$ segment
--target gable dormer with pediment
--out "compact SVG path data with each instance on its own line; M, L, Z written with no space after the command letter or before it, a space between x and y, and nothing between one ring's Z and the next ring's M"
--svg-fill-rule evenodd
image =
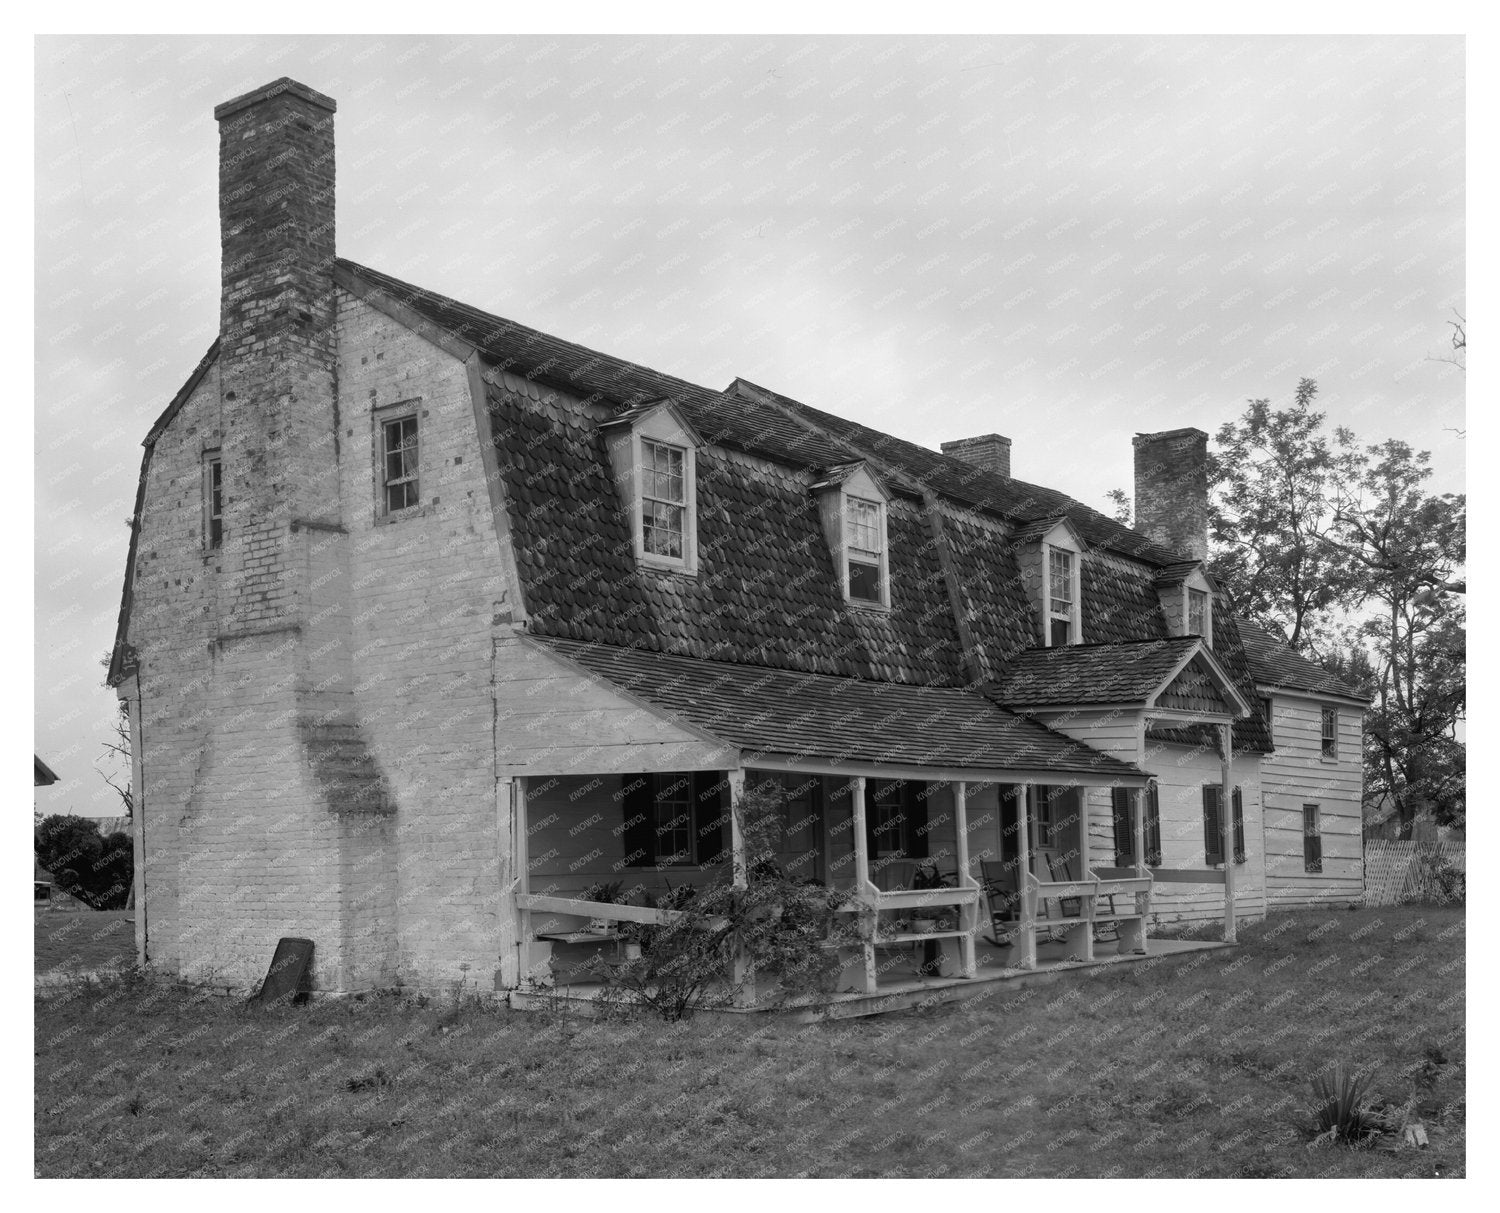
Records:
M1043 647L1060 647L1082 643L1081 563L1086 544L1075 524L1065 516L1028 524L1012 536L1024 588Z
M698 566L696 454L705 443L677 405L666 399L634 407L598 427L605 437L620 505L630 518L635 559L639 567L696 576Z
M828 468L812 485L843 600L852 607L873 610L890 610L889 521L890 492L863 461Z
M1216 587L1199 562L1185 562L1162 568L1154 579L1168 636L1201 636L1209 648L1213 647L1213 612Z

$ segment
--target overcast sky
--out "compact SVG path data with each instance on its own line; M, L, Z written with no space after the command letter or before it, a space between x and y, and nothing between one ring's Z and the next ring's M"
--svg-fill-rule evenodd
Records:
M286 74L336 98L340 254L541 329L715 388L737 376L926 445L993 430L1013 438L1013 471L1107 510L1106 490L1131 487L1131 434L1192 424L1212 432L1258 395L1287 402L1300 376L1316 377L1329 418L1372 441L1394 435L1433 452L1438 490L1463 491L1464 376L1445 363L1450 320L1465 308L1464 46L1460 38L46 38L36 44L36 747L64 779L36 796L44 811L114 812L113 795L93 772L113 712L99 660L112 643L143 436L216 335L219 277L214 104Z

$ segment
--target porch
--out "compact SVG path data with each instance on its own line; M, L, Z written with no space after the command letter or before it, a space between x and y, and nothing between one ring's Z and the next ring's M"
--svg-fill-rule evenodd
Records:
M1065 943L1040 943L1035 968L1016 968L1008 951L984 940L976 946L976 971L973 977L924 975L921 950L881 953L882 982L874 994L852 987L842 988L814 1006L809 998L778 1001L772 991L757 990L755 998L737 1003L725 997L698 1013L713 1015L740 1015L776 1012L791 1015L804 1022L852 1018L916 1009L977 998L1000 996L1025 988L1115 971L1123 965L1174 963L1198 954L1235 946L1221 941L1150 938L1146 952L1114 953L1098 952L1090 962L1070 959ZM515 1009L587 1016L599 1013L601 1000L607 993L604 983L593 981L542 989L521 989L510 992L509 1003Z
M755 878L746 853L742 815L747 790L777 802L779 821L768 861L781 873L827 898L831 948L842 962L834 1001L850 1007L892 999L918 1001L941 989L1145 957L1153 880L1150 868L1090 868L1088 800L1081 785L873 777L755 768L721 772L653 772L607 778L558 777L511 780L520 876L514 896L521 958L516 1005L530 1005L534 996L589 1001L599 992L587 965L625 963L625 942L681 920L695 885L729 877L742 890ZM740 1010L760 1009L778 1002L731 935L726 941L725 979ZM1129 790L1136 834L1142 830L1140 794Z

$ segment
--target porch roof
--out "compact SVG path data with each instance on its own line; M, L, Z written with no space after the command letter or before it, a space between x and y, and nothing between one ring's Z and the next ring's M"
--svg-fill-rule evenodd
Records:
M1015 707L1041 707L1053 705L1112 705L1150 701L1201 644L1198 638L1187 636L1108 644L1074 645L1026 650L1005 664L996 679L984 686L985 693L998 702Z
M550 637L531 636L526 639L713 738L756 754L825 761L841 766L856 763L995 771L1049 772L1107 782L1120 777L1135 782L1145 774L1138 768L999 706L975 692L957 688L881 682L714 661Z

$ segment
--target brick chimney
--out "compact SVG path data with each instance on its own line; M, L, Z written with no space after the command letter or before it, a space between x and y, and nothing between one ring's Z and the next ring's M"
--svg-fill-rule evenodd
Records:
M1011 439L997 434L978 436L941 443L942 453L959 458L985 471L1008 478L1011 474L1010 469Z
M220 604L220 628L231 631L296 623L301 597L288 581L293 519L337 522L334 288L334 100L284 77L215 107L220 134L220 202L222 278L219 363L225 504L225 537Z
M1208 538L1207 433L1191 427L1134 436L1135 527L1160 544L1201 562L1207 558Z

